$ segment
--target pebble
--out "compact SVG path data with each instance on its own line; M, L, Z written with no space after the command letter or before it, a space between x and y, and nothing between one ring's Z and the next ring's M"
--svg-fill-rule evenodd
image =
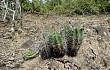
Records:
M67 69L71 69L71 65L73 65L71 63L67 63L63 66Z
M15 66L12 64L6 64L6 67L14 68Z
M5 65L5 63L0 63L0 67L6 66Z
M104 59L108 66L110 66L110 57L105 57Z
M17 63L23 63L25 61L22 59L17 61L19 62Z
M9 57L9 61L14 61L16 59L13 57Z
M19 68L20 66L20 64L16 63L12 63L14 64L6 64L6 67L15 68Z

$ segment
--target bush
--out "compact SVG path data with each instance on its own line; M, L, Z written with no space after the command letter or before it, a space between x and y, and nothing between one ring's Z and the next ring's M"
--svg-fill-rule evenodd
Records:
M31 9L31 5L28 0L22 0L21 2L21 6L24 11L30 11Z
M110 1L108 0L45 0L45 2L42 0L33 0L32 4L31 2L30 4L28 0L22 0L21 3L22 9L25 10L29 11L30 10L34 10L36 12L45 13L49 13L47 12L52 11L56 13L57 14L64 14L68 15L79 14L97 14L101 13L108 12L110 11Z

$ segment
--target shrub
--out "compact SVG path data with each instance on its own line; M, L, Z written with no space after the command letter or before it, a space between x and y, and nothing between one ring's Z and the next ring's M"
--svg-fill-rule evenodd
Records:
M52 11L56 13L57 14L64 14L68 15L79 14L97 14L101 13L108 12L110 11L110 1L108 0L45 0L45 2L42 0L33 0L32 4L31 2L30 4L28 0L21 0L21 3L22 9L29 11L30 10L34 10L36 12L45 13L49 13L47 12Z

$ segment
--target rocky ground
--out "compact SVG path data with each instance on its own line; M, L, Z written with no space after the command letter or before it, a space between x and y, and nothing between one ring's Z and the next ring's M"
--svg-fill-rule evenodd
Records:
M0 22L0 70L110 70L110 38L109 40L110 32L110 26L109 15L91 16L75 16L71 17L59 16L50 16L31 14L25 14L23 15L22 24L23 22L22 28L18 23L17 29L19 29L14 32L11 32L11 28L10 23L4 23ZM76 57L69 57L65 55L63 58L52 59L42 60L39 55L35 58L27 61L24 61L22 58L22 51L28 47L23 47L22 44L31 39L33 41L39 46L42 46L42 32L46 30L59 30L60 26L66 22L68 22L73 25L82 25L80 26L84 27L84 38L81 46ZM91 26L94 24L98 24L103 27L106 28L108 35L103 36L99 33L97 33Z

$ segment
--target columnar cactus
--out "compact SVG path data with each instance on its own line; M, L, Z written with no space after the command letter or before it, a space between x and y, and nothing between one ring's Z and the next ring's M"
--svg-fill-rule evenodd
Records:
M46 45L43 49L42 47L41 56L43 59L47 59L52 57L57 58L55 57L60 57L64 56L65 52L68 56L76 56L77 52L78 51L80 46L82 42L83 29L79 27L73 27L68 24L64 24L62 27L60 34L59 32L44 32L43 37L45 39L45 43Z
M43 55L44 52L41 52L41 56L43 59L47 59L48 58L54 57L55 59L56 57L62 57L64 55L64 50L62 45L62 42L63 42L63 38L60 33L57 32L46 33L42 35L45 35L44 38L46 39L46 47L43 48L42 51L45 51L48 50L49 52L45 52L47 54ZM49 56L47 56L48 54ZM46 58L45 58L46 55ZM46 47L48 47L46 48ZM48 49L49 49L49 50Z
M76 27L72 30L74 30L74 36L73 40L74 44L76 50L78 50L82 42L83 36L83 29L79 27Z
M78 44L79 46L82 42L83 38L83 30L85 29L77 27L78 37Z
M63 35L66 42L65 41L66 45L65 47L64 45L65 50L67 55L72 56L76 56L78 50L80 45L82 42L83 29L79 27L72 27L68 24L64 24L66 25L63 25L61 32L62 36Z

